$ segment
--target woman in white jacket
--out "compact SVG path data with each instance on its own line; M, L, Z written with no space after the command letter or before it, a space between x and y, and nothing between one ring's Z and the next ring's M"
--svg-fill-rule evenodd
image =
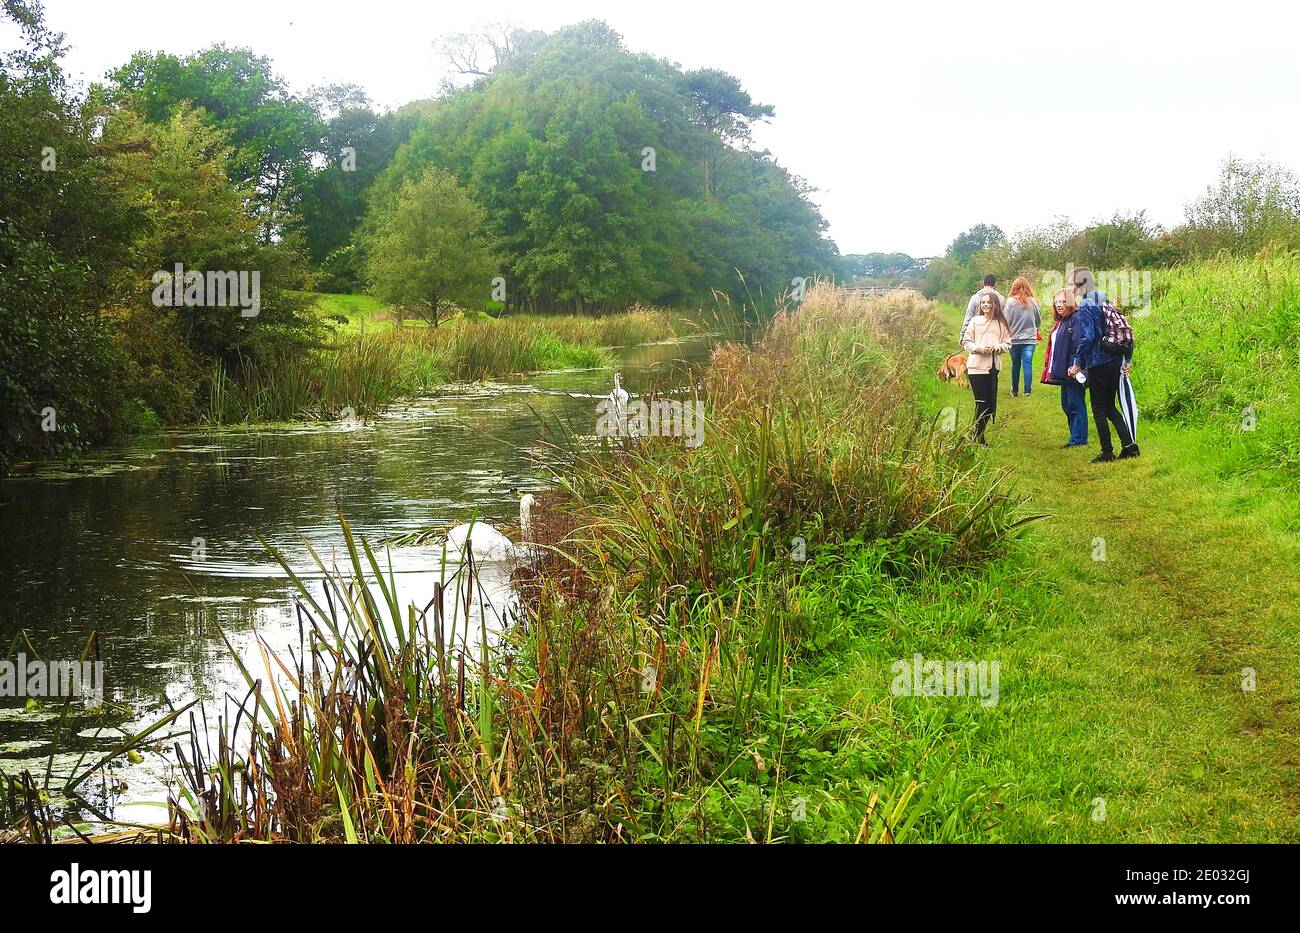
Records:
M974 398L976 411L975 438L978 443L987 445L985 429L990 420L995 420L998 376L1002 363L1002 354L1011 350L1012 330L1005 316L1001 298L995 294L987 293L981 297L980 313L971 320L964 335L963 346L967 353L967 373Z

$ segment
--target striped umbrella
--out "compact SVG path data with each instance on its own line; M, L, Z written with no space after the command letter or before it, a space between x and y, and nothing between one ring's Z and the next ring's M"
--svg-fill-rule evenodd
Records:
M1128 374L1121 375L1119 391L1119 405L1121 414L1127 422L1134 444L1137 440L1138 409L1132 384Z

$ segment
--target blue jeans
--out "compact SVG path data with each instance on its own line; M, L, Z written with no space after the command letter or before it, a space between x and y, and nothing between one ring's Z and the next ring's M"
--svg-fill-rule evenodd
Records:
M1021 382L1021 371L1023 367L1023 388L1025 396L1030 394L1033 375L1033 360L1036 344L1029 344L1013 345L1010 352L1011 360L1011 390L1014 395Z
M1069 443L1073 445L1086 445L1088 440L1088 416L1085 402L1086 398L1085 386L1072 379L1061 387L1061 406L1066 415L1069 429Z

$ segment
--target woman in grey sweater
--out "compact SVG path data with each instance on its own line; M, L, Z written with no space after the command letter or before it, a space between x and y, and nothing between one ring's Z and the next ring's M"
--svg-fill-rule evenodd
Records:
M1005 315L1011 329L1011 396L1017 396L1023 368L1023 387L1025 396L1030 396L1033 376L1033 360L1036 344L1040 339L1041 315L1039 304L1033 295L1031 285L1024 276L1019 276L1014 281L1005 306Z

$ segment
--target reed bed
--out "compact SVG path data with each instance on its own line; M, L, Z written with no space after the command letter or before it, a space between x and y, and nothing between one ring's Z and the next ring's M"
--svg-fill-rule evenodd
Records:
M684 331L686 325L666 312L638 307L623 313L597 318L573 316L518 316L497 320L485 317L451 319L438 328L390 328L341 335L334 344L294 357L257 363L244 361L231 368L215 364L208 385L207 421L216 424L336 419L347 411L358 417L371 417L397 398L422 393L446 383L476 381L541 370L596 367L611 364L608 347L660 340Z
M881 715L858 714L815 686L815 672L855 637L879 624L879 608L906 597L909 581L930 580L982 561L1030 520L971 444L918 416L909 389L937 325L932 305L907 292L867 300L818 285L798 308L781 312L756 345L719 347L703 380L707 432L702 447L686 448L679 438L623 438L601 445L575 443L558 452L569 478L534 508L537 551L514 570L525 617L498 643L483 635L472 648L446 634L448 616L467 616L474 580L472 560L424 606L401 606L382 559L340 519L347 557L341 569L316 560L321 582L308 586L284 564L297 591L302 646L285 658L261 652L261 670L246 668L247 692L227 700L216 729L194 714L190 741L174 748L182 772L164 841L522 842L787 841L904 842L914 838L955 838L965 812L940 772L927 771L928 750L911 759L896 753L905 741ZM806 561L792 555L795 540L806 542Z

